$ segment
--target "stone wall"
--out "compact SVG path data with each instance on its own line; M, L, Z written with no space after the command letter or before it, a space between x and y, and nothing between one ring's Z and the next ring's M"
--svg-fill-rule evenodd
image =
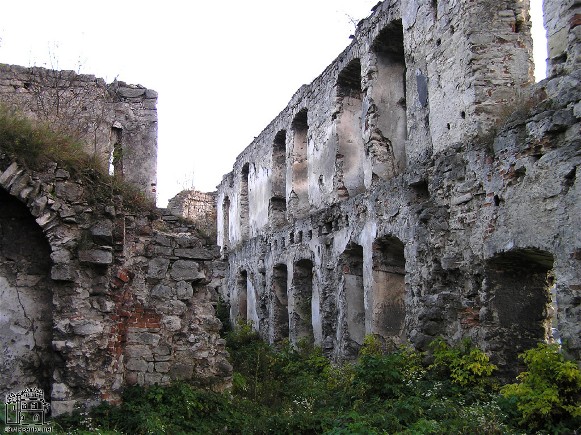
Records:
M216 197L215 193L206 193L194 190L184 190L169 200L167 208L169 212L176 216L182 217L190 221L202 232L214 241L216 237Z
M85 152L98 160L104 168L110 168L111 172L136 186L152 199L156 198L157 168L157 93L138 85L132 85L117 81L107 84L101 79L91 75L78 74L72 71L58 71L35 67L28 68L19 66L0 64L0 101L4 105L15 107L23 113L75 138L85 145Z
M222 389L230 384L231 369L219 331L221 325L214 315L216 297L213 260L220 254L215 246L199 236L196 229L170 215L163 216L156 211L134 215L124 210L120 197L109 198L97 194L98 184L55 164L49 165L41 172L32 172L1 153L0 158L0 290L3 302L0 319L2 355L0 394L31 387L43 387L50 398L53 415L71 411L77 406L91 406L103 400L116 402L126 384L166 384L175 379L186 379L209 388Z
M376 334L388 347L408 341L421 350L438 335L453 340L470 337L490 354L506 376L518 369L516 354L542 340L561 341L567 352L581 361L579 290L581 286L579 215L580 194L577 170L581 157L577 24L569 18L574 7L551 5L548 20L556 20L548 37L565 27L568 68L553 68L554 75L537 86L532 83L530 22L527 1L423 2L386 0L358 25L351 45L309 85L298 90L287 106L238 157L231 173L225 175L217 191L218 241L230 269L223 296L230 304L231 319L245 318L269 341L306 339L322 347L326 354L337 359L354 358L366 334Z

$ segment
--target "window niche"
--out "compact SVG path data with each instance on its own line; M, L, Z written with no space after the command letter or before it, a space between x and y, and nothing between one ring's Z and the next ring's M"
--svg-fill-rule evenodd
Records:
M109 174L119 179L123 179L123 149L122 142L123 132L121 128L113 126L111 129L111 139L112 145L111 152L109 160Z
M269 205L269 219L275 227L280 227L286 223L286 174L287 170L286 157L286 130L281 130L276 135L273 142L272 153L272 193Z
M291 163L292 164L291 191L289 202L292 206L292 211L295 216L302 216L307 212L309 207L308 196L308 160L307 156L308 148L308 114L307 109L301 109L294 118L292 124L292 133L293 131Z
M493 349L501 375L513 376L517 374L519 363L518 354L530 348L535 347L538 342L552 341L556 332L554 321L551 293L554 281L553 266L553 257L549 252L533 249L520 249L496 255L486 263L484 287L485 293L484 297L490 310L490 315L485 322L485 326L495 337L490 344Z
M377 178L388 179L400 173L405 169L406 163L405 142L407 138L406 91L406 67L403 40L403 29L401 19L392 22L382 29L372 45L372 49L376 56L376 74L370 86L370 96L373 102L374 118L373 123L366 149L371 158L373 175Z
M337 81L337 95L338 111L335 118L335 124L337 145L336 162L336 184L339 199L343 200L361 193L364 189L363 161L365 157L361 126L362 106L361 64L359 59L354 59L339 73Z
M292 285L292 305L289 300L290 315L290 332L291 340L294 344L300 340L304 340L308 343L312 344L314 340L312 320L313 273L313 264L310 260L305 259L297 261L294 265Z
M250 234L249 227L249 212L250 214L249 205L249 163L245 163L242 168L241 174L240 185L240 224L241 234L242 240L247 240Z
M405 266L404 245L398 238L387 236L375 241L373 245L373 261L372 272L373 276L372 295L372 332L380 337L385 341L397 344L402 340L406 312L405 305Z
M222 248L229 248L229 233L230 211L230 199L226 196L223 201L222 206L223 228L223 233Z
M363 250L362 246L355 244L349 244L341 256L342 277L341 278L346 310L344 318L346 322L346 328L347 336L342 339L346 357L356 357L365 337L365 315L364 294L363 271Z
M238 274L236 282L237 294L237 312L233 318L243 322L247 322L248 318L248 275L246 270L243 270Z
M273 341L276 342L289 338L289 325L288 302L288 275L287 266L283 264L274 265L272 279L273 301L272 305L273 311Z

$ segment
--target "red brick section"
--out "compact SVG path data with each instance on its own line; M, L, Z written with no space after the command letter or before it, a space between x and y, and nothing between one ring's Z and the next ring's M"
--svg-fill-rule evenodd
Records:
M575 26L581 25L581 14L576 14L571 18L570 23L570 27L571 29L577 27Z
M465 328L471 328L480 325L479 314L479 308L475 307L467 307L460 312L460 321L461 325Z
M125 347L128 328L158 329L161 325L161 315L150 309L144 308L136 299L129 285L134 276L133 273L121 268L111 282L111 287L116 290L122 290L112 296L116 306L114 313L110 317L113 322L109 339L108 350L116 361L123 353Z

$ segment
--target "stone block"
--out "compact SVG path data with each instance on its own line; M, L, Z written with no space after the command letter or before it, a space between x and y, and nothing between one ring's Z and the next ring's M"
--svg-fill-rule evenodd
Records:
M148 367L148 363L144 360L140 358L129 358L126 363L125 366L127 369L133 371L146 372Z
M66 263L67 264L56 263L51 269L51 279L58 281L74 281L76 276L76 269L73 265Z
M202 280L206 278L204 273L199 270L199 264L193 261L183 260L179 260L174 262L170 272L170 276L177 281L197 281Z
M155 298L162 299L169 299L172 297L173 293L173 289L167 285L159 284L158 285L154 286L151 292L151 296Z
M179 281L177 284L176 288L177 296L178 299L183 299L187 300L192 298L193 294L193 290L192 285L185 281Z
M79 251L79 261L83 263L89 263L99 265L107 265L113 263L113 256L111 251L102 249L92 249L86 250Z
M164 258L155 258L150 260L148 265L148 269L147 278L155 278L160 279L164 278L167 272L171 260Z
M103 332L104 328L103 324L97 321L83 320L78 323L72 325L74 333L80 335L86 336L87 335L99 334Z
M173 332L180 330L182 326L182 323L180 318L181 317L168 315L169 316L164 316L162 319L162 324L165 328L167 330Z
M194 368L193 364L181 363L176 363L171 368L169 372L170 377L175 380L181 380L190 379L193 375Z
M191 259L196 260L211 260L214 258L214 254L212 251L202 248L180 249L176 248L174 251L174 254L179 257Z
M102 243L111 244L113 240L113 224L111 220L106 219L100 221L92 226L90 231L94 241L98 243Z

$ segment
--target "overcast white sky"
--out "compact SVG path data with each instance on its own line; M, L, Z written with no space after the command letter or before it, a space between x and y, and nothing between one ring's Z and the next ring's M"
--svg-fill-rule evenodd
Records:
M104 78L109 82L115 79L148 87L159 92L158 109L159 128L158 149L158 204L163 207L168 199L184 188L194 186L201 191L213 191L223 176L230 171L236 157L286 105L300 85L310 83L349 43L356 21L367 16L377 0L224 0L217 1L149 0L102 0L95 2L72 0L2 0L0 20L0 63L41 66L79 70ZM536 45L535 62L544 76L545 41ZM534 16L539 17L542 0L531 0ZM542 34L542 21L537 21L536 34ZM50 54L59 64L50 61Z

